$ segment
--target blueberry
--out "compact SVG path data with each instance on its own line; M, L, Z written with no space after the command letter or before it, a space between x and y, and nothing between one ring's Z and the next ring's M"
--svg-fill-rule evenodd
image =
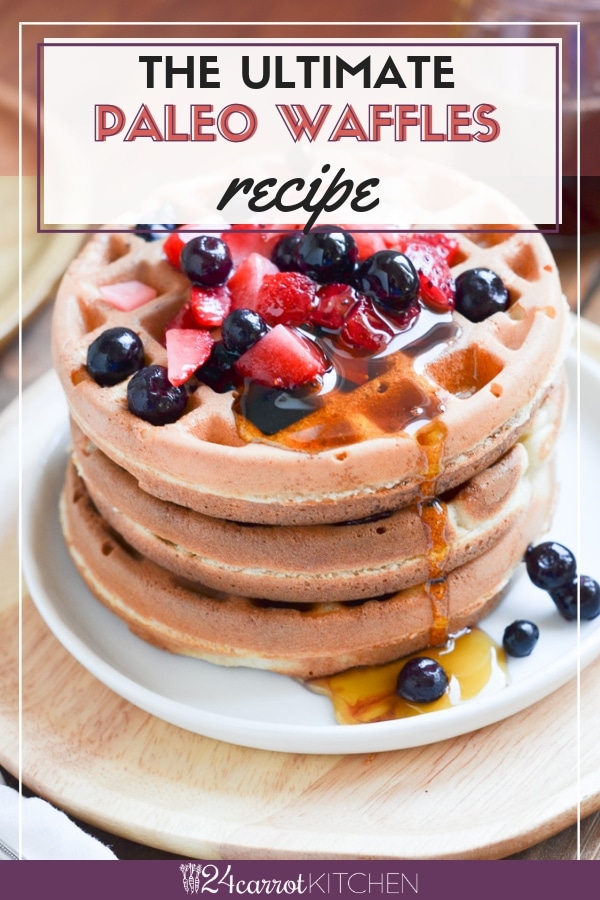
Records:
M321 284L337 282L350 283L354 273L358 256L358 249L353 236L336 226L321 226L302 236L298 246L299 271Z
M517 620L505 628L503 639L503 645L504 649L509 656L521 658L530 655L532 651L537 643L539 636L539 629L533 622L526 620Z
M455 309L473 323L480 322L497 312L506 310L509 305L509 295L507 290L499 276L491 270L484 268L476 268L462 272L455 280Z
M390 249L376 252L361 264L356 274L354 283L357 289L384 308L396 312L401 312L409 308L415 301L419 288L419 280L417 272L412 262L402 253L397 250Z
M137 224L133 229L135 234L147 242L151 242L162 238L165 231L173 231L177 226L170 224Z
M102 386L111 386L121 382L141 368L144 358L144 349L140 337L130 329L122 327L113 327L102 332L88 347L86 364L88 372L97 383Z
M224 284L230 273L233 265L228 248L224 241L217 237L209 235L200 235L185 243L181 253L181 269L193 283L206 287L215 287Z
M267 326L260 314L253 310L244 308L240 308L232 311L225 319L221 328L221 333L223 344L226 350L240 356L268 332Z
M173 386L168 379L166 367L156 365L150 365L139 370L129 381L127 390L128 408L136 416L154 425L160 426L172 423L179 419L184 412L187 400L187 394L183 386Z
M405 699L412 702L432 702L440 698L446 691L448 687L448 677L442 666L435 660L425 657L415 657L408 661L401 670L398 677L397 688L398 693Z
M590 620L600 615L600 584L589 576L583 575L577 579L550 592L552 598L561 616L567 620L573 621L577 619L578 587L579 589L579 597L580 619L585 620Z
M239 354L226 349L222 341L216 341L207 360L195 373L198 380L206 384L218 393L224 393L234 388L236 383L235 375L233 368L235 361L239 358Z
M552 591L573 581L576 575L576 561L574 555L564 546L556 542L550 541L528 548L525 557L526 568L530 579L535 586L547 591Z
M303 232L297 231L284 236L276 243L271 255L271 260L278 267L280 271L300 271L301 263L299 249L304 237Z

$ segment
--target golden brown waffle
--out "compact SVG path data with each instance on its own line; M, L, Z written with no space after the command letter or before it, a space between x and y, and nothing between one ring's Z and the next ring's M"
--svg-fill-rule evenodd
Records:
M352 523L297 526L250 525L212 518L145 493L130 474L113 463L73 425L73 460L102 519L132 547L167 570L218 591L287 602L306 603L357 600L404 589L425 582L431 574L432 525L420 506L405 507L390 514ZM562 420L565 392L562 384L549 394L534 419L532 431L494 464L443 499L431 501L437 505L444 551L437 574L446 574L483 554L510 530L531 501L538 470L550 457Z
M53 349L55 364L67 396L73 421L100 450L134 477L147 493L217 518L266 524L322 524L366 517L412 504L435 487L439 494L465 482L500 458L527 428L558 374L566 346L567 307L561 294L556 265L543 237L538 234L460 234L460 260L452 274L477 266L489 267L502 278L512 297L510 309L474 325L455 313L457 333L431 360L417 357L414 363L401 354L392 354L388 370L272 437L246 441L234 414L231 394L218 394L203 385L190 397L186 413L176 423L155 428L127 412L125 383L100 389L84 368L88 344L106 327L124 324L141 334L148 363L165 363L166 353L161 343L164 327L185 299L190 282L163 259L161 242L146 243L134 235L97 235L67 272L59 290L53 323ZM399 395L423 389L444 411L414 432L399 431L393 414ZM134 279L151 285L159 296L133 313L120 313L103 301L100 286ZM345 445L322 448L343 432Z
M63 530L75 565L93 593L143 639L163 649L225 665L239 665L268 669L299 677L321 676L359 665L386 662L438 642L436 603L427 584L379 598L351 603L284 604L213 591L168 572L129 546L103 521L88 496L84 485L70 464L61 503ZM503 536L487 552L451 572L445 581L446 632L453 634L476 623L497 604L508 581L521 560L528 544L547 528L553 501L552 467L546 464L537 471L530 502Z

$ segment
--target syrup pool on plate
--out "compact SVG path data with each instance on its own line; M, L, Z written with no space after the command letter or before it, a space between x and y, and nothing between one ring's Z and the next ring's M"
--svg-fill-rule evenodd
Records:
M341 724L363 724L411 717L453 707L481 695L493 693L506 686L508 679L505 651L482 630L473 628L451 638L443 645L382 665L358 667L331 676L306 681L308 688L331 699L336 719ZM399 673L408 659L425 656L440 662L447 674L450 686L441 698L429 703L414 703L403 699L396 690Z

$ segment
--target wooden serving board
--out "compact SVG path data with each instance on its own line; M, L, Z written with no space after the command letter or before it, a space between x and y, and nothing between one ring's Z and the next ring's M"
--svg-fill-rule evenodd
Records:
M377 858L390 859L499 858L530 847L576 822L578 801L577 680L526 711L474 733L421 748L375 754L344 756L285 754L241 748L189 733L142 712L103 686L64 650L43 622L25 590L22 605L22 779L33 790L85 822L138 842L194 858L260 859ZM15 529L4 530L0 545L0 763L15 773L18 766L18 704L19 614ZM581 732L579 793L582 817L600 808L600 718L597 686L600 675L600 659L581 674Z

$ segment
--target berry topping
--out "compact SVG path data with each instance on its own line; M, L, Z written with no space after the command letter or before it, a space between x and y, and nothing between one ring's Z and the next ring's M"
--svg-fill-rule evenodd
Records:
M232 299L232 308L256 309L256 303L261 284L266 275L278 273L278 269L270 260L258 253L251 253L240 265L228 280L227 285L230 291Z
M525 560L528 575L534 585L546 591L553 591L573 581L576 576L576 560L571 551L557 542L549 541L527 549Z
M426 233L400 234L392 237L391 243L387 243L388 235L383 235L388 246L397 247L405 253L407 245L416 241L421 245L426 245L438 258L443 259L450 267L458 262L459 252L459 244L457 239L446 234L434 232Z
M179 269L181 266L181 254L186 242L181 237L180 233L174 230L166 239L163 245L163 251L168 261L175 267Z
M539 629L533 622L526 620L517 620L505 628L503 636L503 646L506 653L510 656L519 658L529 656L537 643L539 636Z
M271 255L272 262L277 266L279 270L284 272L293 271L299 271L301 264L299 253L299 249L304 237L302 232L298 231L282 237L278 240L273 249Z
M189 303L182 305L173 317L167 324L165 328L165 335L168 330L178 328L195 328L199 325Z
M419 279L416 269L407 256L396 250L381 250L365 260L360 266L356 274L355 283L357 289L387 310L401 312L413 305L419 289Z
M219 237L208 235L199 235L185 244L181 253L181 267L186 276L194 283L207 287L214 287L224 284L232 270L232 261L226 244Z
M311 310L317 287L316 283L306 276L296 272L279 272L271 275L265 275L259 290L256 303L257 310L268 325L284 324L289 325L301 325L309 321Z
M410 259L418 273L420 292L423 302L434 311L445 312L454 308L454 285L449 266L445 259L428 243L416 240L406 244L403 251Z
M579 592L579 601L580 619L585 620L590 620L600 615L600 584L589 576L584 575L550 592L552 598L561 616L567 620L573 621L577 619L578 596Z
M310 315L313 323L327 329L336 330L341 328L349 312L360 297L357 291L349 285L338 283L332 283L319 288L316 295L314 305Z
M254 309L234 309L225 319L222 326L221 334L224 347L230 352L240 356L248 350L261 338L267 333L268 328L261 316Z
M144 349L140 337L130 329L122 327L113 327L104 331L90 344L87 354L87 370L95 381L102 386L112 386L122 381L142 367L144 358Z
M197 329L170 329L165 334L168 364L168 379L174 386L179 386L186 382L194 373L208 358L214 342L208 331Z
M172 231L176 226L169 224L139 224L134 227L134 233L144 240L148 242L154 241L160 239L166 231Z
M234 265L238 266L251 253L258 253L266 257L271 257L274 248L281 238L277 231L280 226L274 225L259 225L252 227L245 224L231 225L231 230L222 234L222 239L228 246ZM293 228L295 226L287 226Z
M397 685L397 690L401 697L411 702L421 702L428 703L439 699L448 689L448 677L443 667L435 660L425 657L414 657L405 664L399 673Z
M353 230L352 235L357 246L358 259L361 261L377 252L386 248L386 244L383 235L372 231Z
M115 283L114 284L104 285L99 288L102 298L112 306L122 311L131 311L141 306L157 297L157 291L150 286L135 280Z
M155 365L151 365L141 369L133 375L128 384L127 389L128 408L135 415L153 425L161 426L175 422L183 414L187 401L187 393L183 387L172 385L168 378L166 367Z
M206 328L220 327L228 314L231 308L231 297L229 288L225 285L211 289L203 288L198 285L191 286L189 305L195 319L195 323L200 326Z
M351 347L373 353L381 352L394 335L391 328L381 317L368 299L364 297L358 300L347 315L340 331L340 335L344 342Z
M509 305L509 296L508 291L499 276L491 270L484 268L475 268L463 272L456 278L455 287L455 309L473 323L481 322L497 312L505 311Z
M251 379L263 385L287 389L310 383L325 373L328 367L328 362L317 346L310 340L287 326L278 324L253 345L235 364L236 370L242 377Z
M226 349L222 341L215 341L207 360L196 372L197 379L210 387L217 393L223 393L233 389L236 383L235 373L233 367L240 355Z
M299 270L321 284L335 282L351 283L358 255L356 244L352 235L334 226L323 226L304 235L298 249L299 259Z

